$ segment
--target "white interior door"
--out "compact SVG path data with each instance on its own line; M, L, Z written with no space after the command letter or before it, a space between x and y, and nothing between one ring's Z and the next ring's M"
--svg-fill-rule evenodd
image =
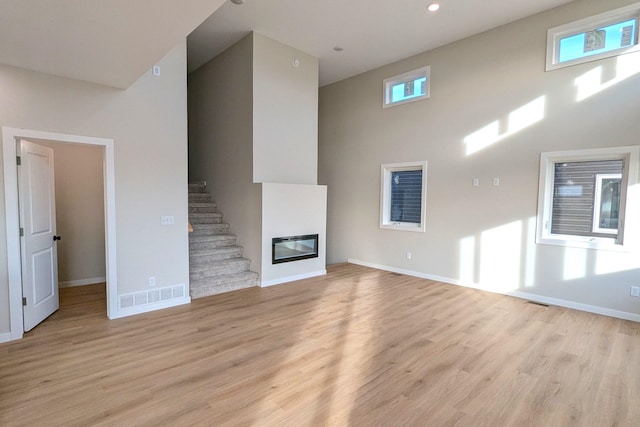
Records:
M59 308L57 258L57 249L56 222L54 168L54 157L52 149L26 140L20 140L20 151L21 164L18 169L20 217L23 236L21 240L21 258L22 262L24 330L29 331Z

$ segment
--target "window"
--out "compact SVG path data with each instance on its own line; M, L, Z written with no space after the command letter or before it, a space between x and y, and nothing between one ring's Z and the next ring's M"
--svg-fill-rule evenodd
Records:
M616 148L562 152L542 153L541 158L537 243L604 249L622 248L625 244L625 217L634 222L632 214L636 209L631 198L627 199L633 185L637 184L638 147L622 147Z
M628 6L578 21L549 29L547 43L547 62L546 67L547 71L559 68L614 56L639 50L638 41L638 32L640 13L640 2Z
M387 107L415 101L422 99L430 98L430 67L428 66L383 80L383 108Z
M426 183L427 162L410 162L412 163L383 164L381 168L381 217L380 228L425 232Z
M596 174L596 178L594 199L593 222L592 229L593 233L598 233L617 234L619 221L620 201L622 177L621 173L613 174ZM622 161L620 165L622 168Z

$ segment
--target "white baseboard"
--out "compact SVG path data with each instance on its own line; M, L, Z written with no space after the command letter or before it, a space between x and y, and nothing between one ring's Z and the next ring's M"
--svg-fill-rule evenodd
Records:
M58 286L61 288L73 287L82 286L101 283L106 283L106 277L101 277L91 278L69 281L59 282Z
M188 296L179 298L175 298L165 301L161 301L154 303L147 304L124 308L120 308L116 314L111 316L110 319L116 319L130 316L154 311L162 309L168 308L190 303L192 299Z
M261 281L260 286L263 287L267 287L284 283L315 277L319 276L326 275L326 269L323 270L297 275L266 281Z
M23 333L18 333L7 332L3 333L0 333L0 343L2 343L20 339L23 337Z
M360 260L348 258L347 262L350 263L378 269L436 281L454 285L477 289L494 293L511 296L536 302L568 308L631 321L640 322L640 315L638 314L605 308L571 301L518 291L510 291L502 292L486 288L476 283L466 283L455 279L423 273L415 271L392 267Z

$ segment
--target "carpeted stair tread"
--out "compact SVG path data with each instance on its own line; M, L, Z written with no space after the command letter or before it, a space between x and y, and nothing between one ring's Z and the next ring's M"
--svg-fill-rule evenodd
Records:
M221 224L223 217L221 213L213 212L206 212L202 213L189 213L188 217L189 221L192 225L199 224Z
M217 213L217 207L216 203L212 202L189 202L188 206L188 210L189 214L198 213Z
M198 249L191 249L189 254L190 264L200 264L232 258L242 258L243 248L239 246L221 246L223 247L218 247Z
M214 224L210 224L192 223L193 231L190 236L198 236L220 234L228 234L229 228L229 224L223 223Z
M188 199L189 203L215 203L212 200L211 195L208 193L189 193L188 195Z

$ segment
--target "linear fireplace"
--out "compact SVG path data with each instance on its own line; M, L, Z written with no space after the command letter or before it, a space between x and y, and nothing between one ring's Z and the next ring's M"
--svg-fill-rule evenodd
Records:
M318 234L311 234L309 235L293 236L272 238L272 264L282 263L318 257Z

